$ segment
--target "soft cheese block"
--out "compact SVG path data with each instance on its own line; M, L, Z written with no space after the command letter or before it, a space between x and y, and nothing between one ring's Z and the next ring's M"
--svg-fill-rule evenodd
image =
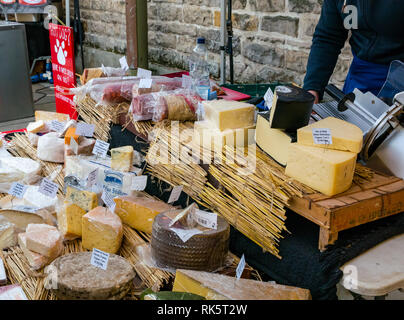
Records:
M115 209L115 213L121 218L122 222L137 230L142 231L148 233L152 233L152 227L154 219L159 213L173 209L173 206L169 205L162 201L147 197L139 196L141 197L129 196L123 196L114 198L116 205Z
M132 146L125 146L123 147L111 149L111 168L118 171L123 172L129 172L133 165L133 155L134 151Z
M47 130L47 128L46 123L42 120L38 120L40 121L33 122L28 124L27 129L28 132L33 133L43 132Z
M230 146L239 147L246 147L250 144L254 144L255 126L251 126L243 128L233 129L229 129L221 131L217 128L214 123L204 120L206 121L198 121L194 123L195 134L194 135L195 142L203 146L204 148L213 150L220 149L226 145Z
M357 154L349 152L305 146L294 143L290 145L286 169L285 173L289 176L314 189L321 192L326 195L332 196L345 191L349 189L352 183L355 169Z
M209 120L210 122L214 123L216 127L222 131L229 129L233 129L250 127L254 125L254 118L255 106L251 104L240 102L235 101L219 100L214 100L210 101L204 101L203 104L205 115L205 120Z
M295 287L282 285L266 282L247 279L238 279L228 276L215 273L211 273L198 271L177 269L172 292L186 292L196 294L202 296L207 300L311 300L310 290Z
M298 143L300 144L312 146L351 152L356 153L360 153L363 145L363 133L361 129L355 125L340 119L332 117L328 117L299 129L297 132ZM330 129L332 138L332 144L323 145L314 143L313 134L313 128L321 129Z
M288 150L291 143L296 142L296 131L288 131L277 129L270 128L269 121L269 113L264 114L258 114L257 121L256 138L256 142L259 147L281 165L286 166L287 162L288 154Z
M56 120L61 122L65 122L70 120L70 118L68 114L59 113L55 112L43 111L35 111L35 120L38 121L42 120L43 121L49 121Z
M39 137L37 147L37 157L42 160L57 163L64 163L64 140L59 137L58 133L54 132L49 133Z
M27 248L26 243L26 233L19 233L18 236L18 243L23 252L24 255L27 259L29 264L32 269L36 270L40 269L46 265L51 261L51 258L42 255L38 253L32 251Z
M123 236L123 229L121 219L115 214L106 208L99 206L84 215L82 221L82 247L89 250L95 248L108 253L116 253L120 248Z
M0 184L9 183L8 189L3 192L7 193L9 188L10 188L13 181L19 181L27 184L35 182L38 180L38 177L41 173L41 165L40 163L29 158L15 157L2 157L0 160Z
M54 258L61 254L63 247L63 239L60 233L56 227L51 226L44 224L29 224L26 230L26 243L27 249L35 252L50 258Z

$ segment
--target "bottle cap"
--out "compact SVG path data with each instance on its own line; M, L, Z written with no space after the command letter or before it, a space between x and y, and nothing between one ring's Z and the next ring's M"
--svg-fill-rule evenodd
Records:
M205 44L205 39L206 38L201 37L197 38L197 44Z

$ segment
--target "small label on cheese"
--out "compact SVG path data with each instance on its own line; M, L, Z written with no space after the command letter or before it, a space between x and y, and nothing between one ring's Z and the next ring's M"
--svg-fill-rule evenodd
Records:
M207 212L202 210L197 209L194 215L194 217L198 224L199 224L204 227L217 230L217 214L211 212Z
M146 78L148 79L140 79L139 86L139 88L144 88L148 89L152 87L152 81L154 81L150 78Z
M147 183L147 176L145 175L141 175L143 176L137 176L132 178L132 184L131 189L137 191L141 191L145 190Z
M108 151L110 144L101 140L99 140L97 139L92 152L95 155L100 157L105 158L106 155Z
M8 193L13 196L22 199L27 189L27 186L17 182L14 182L11 187Z
M113 196L109 193L104 190L102 195L101 198L105 204L109 209L112 212L114 212L116 204L113 199Z
M51 131L60 132L62 132L64 130L65 122L61 122L56 120L53 120L49 123L49 127Z
M195 235L203 233L203 231L196 228L189 229L171 228L170 228L184 243L186 242Z
M55 198L59 187L58 184L55 183L45 178L41 180L42 181L38 191L46 196L50 197L51 198Z
M95 127L95 126L96 125L79 122L76 126L76 135L88 137L92 137L94 133Z
M331 130L328 128L313 128L312 131L314 144L332 145L332 139Z
M91 189L94 184L96 183L98 175L98 168L96 168L96 169L90 172L87 178L87 188Z
M145 79L151 78L152 74L153 73L149 70L141 68L138 68L137 75L137 77Z
M172 203L178 200L180 196L183 189L183 186L175 186L172 190L172 191L169 198L168 203Z
M109 253L104 252L95 248L93 248L91 259L91 265L104 270L107 270L109 258Z
M244 254L243 254L237 267L236 272L236 278L239 279L240 279L243 272L245 268L246 262L245 263L245 258Z

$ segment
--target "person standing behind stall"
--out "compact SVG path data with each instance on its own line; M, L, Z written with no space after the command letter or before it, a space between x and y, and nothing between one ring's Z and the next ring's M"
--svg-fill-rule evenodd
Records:
M351 31L351 36L349 42L352 50L353 60L348 73L343 90L346 94L357 88L363 92L371 92L377 96L385 81L388 74L390 63L395 60L404 61L404 0L324 0L321 15L313 36L312 46L307 65L307 71L304 81L304 88L314 95L317 103L322 99L325 88L334 70L338 57Z

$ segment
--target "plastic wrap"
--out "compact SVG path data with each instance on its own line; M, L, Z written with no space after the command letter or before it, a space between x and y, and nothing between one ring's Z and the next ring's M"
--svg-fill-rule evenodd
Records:
M132 89L132 93L133 97L144 94L163 91L171 91L182 88L182 79L180 78L151 78L153 79L152 83L151 88L139 88L139 84L135 84Z
M59 138L59 134L55 132L52 132L39 137L37 147L37 155L40 160L47 161L57 163L64 163L65 158L64 155L65 151L64 150L64 139Z
M120 68L110 67L105 67L103 64L101 68L101 69L103 73L106 77L123 77L126 75L126 71L124 69Z
M182 221L177 221L173 226L169 226L175 217L185 210L171 210L171 211L159 214L155 218L153 224L151 244L151 255L153 260L156 265L162 268L176 268L205 271L213 271L218 269L224 265L228 254L230 229L229 224L220 216L217 217L217 230L213 229L205 228L199 225L191 228L187 228Z

